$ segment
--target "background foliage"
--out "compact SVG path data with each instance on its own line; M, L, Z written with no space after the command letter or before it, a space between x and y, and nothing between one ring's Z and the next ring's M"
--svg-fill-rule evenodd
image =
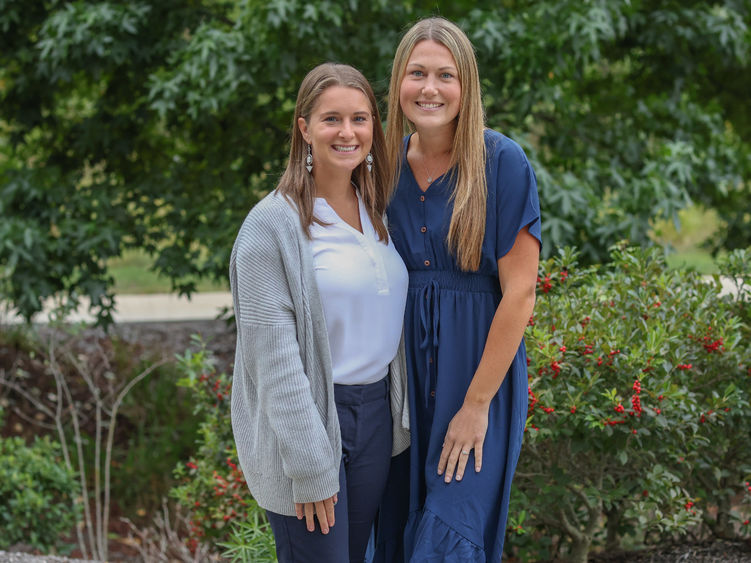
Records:
M583 262L607 260L607 247L622 238L646 244L652 218L671 218L692 200L717 211L723 225L712 243L732 249L751 243L751 216L748 211L751 128L749 53L751 48L751 2L747 0L702 1L588 0L401 2L346 0L141 0L125 3L112 1L0 0L0 281L0 296L30 317L50 295L71 306L85 296L102 321L108 321L114 298L106 261L129 248L144 248L179 292L191 292L199 278L225 279L229 248L245 213L276 181L283 167L295 93L303 74L323 60L343 61L361 68L383 98L394 48L403 30L418 17L439 13L460 23L474 42L480 64L489 125L509 134L526 146L537 172L544 212L545 252L571 243L581 249Z
M58 546L61 534L67 534L75 523L79 512L73 500L78 491L76 476L63 465L60 445L46 438L36 438L30 446L20 437L0 438L0 549L6 549L15 544L24 543L36 549L49 550Z
M657 249L647 250L616 246L607 267L580 268L573 252L566 251L542 264L537 305L526 334L530 363L529 415L522 458L515 478L516 544L527 557L548 559L566 552L569 560L585 562L588 551L597 545L612 553L629 544L658 544L687 531L726 539L751 535L748 510L741 511L741 502L751 477L751 428L748 415L751 378L749 252L737 250L726 259L725 269L739 280L740 297L721 294L721 283L709 283L695 273L667 269Z

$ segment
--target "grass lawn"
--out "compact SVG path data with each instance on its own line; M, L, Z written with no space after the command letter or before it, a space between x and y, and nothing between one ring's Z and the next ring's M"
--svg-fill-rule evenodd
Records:
M679 211L680 225L679 231L671 221L656 221L651 236L654 241L660 244L670 244L676 250L665 258L669 267L673 269L683 268L693 269L702 274L712 274L717 272L717 267L710 253L700 248L701 244L714 234L719 227L719 219L715 210L707 210L697 206L691 206Z
M718 272L717 266L709 252L698 249L689 249L671 254L666 257L666 261L669 268L674 269L692 269L702 274L713 274Z
M145 252L138 250L127 250L121 257L111 260L109 264L109 270L115 281L114 287L116 294L140 294L171 293L171 285L168 279L160 276L155 272L151 270L152 260ZM208 281L201 281L197 283L197 291L229 291L229 281L225 284L219 284Z

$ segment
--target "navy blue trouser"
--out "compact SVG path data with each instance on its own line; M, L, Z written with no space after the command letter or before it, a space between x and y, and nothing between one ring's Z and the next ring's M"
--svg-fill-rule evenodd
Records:
M389 470L392 446L392 426L389 395L389 376L375 383L364 385L335 385L335 398L342 439L342 462L340 468L338 501L335 507L335 524L326 535L322 534L317 521L314 532L307 532L305 519L299 520L294 516L286 516L266 511L274 534L279 563L360 563L365 561L365 553L373 524L382 496Z

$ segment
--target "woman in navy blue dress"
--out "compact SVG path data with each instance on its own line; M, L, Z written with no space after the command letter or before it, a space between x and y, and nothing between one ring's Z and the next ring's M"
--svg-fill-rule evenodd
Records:
M511 485L521 446L527 410L527 371L523 332L533 311L540 245L540 213L534 172L520 146L500 133L485 128L476 60L471 43L457 26L443 18L432 18L416 23L403 37L395 56L390 84L387 145L393 160L399 163L396 192L388 210L392 238L409 271L409 289L405 318L412 443L408 456L409 472L392 465L388 495L382 506L376 560L424 562L494 562L501 561ZM388 527L404 525L403 547L388 537Z

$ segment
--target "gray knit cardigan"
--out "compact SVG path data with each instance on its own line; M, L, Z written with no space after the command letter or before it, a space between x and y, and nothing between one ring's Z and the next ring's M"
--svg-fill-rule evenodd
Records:
M326 324L314 274L312 252L293 205L275 190L253 207L241 227L231 254L230 279L237 329L237 339L231 405L232 426L242 471L253 496L261 507L283 515L295 515L294 503L313 502L328 498L339 491L339 469L341 458L341 436L335 404L331 361ZM409 416L406 395L406 369L403 340L397 355L390 365L391 405L393 424L393 456L403 451L409 446Z

